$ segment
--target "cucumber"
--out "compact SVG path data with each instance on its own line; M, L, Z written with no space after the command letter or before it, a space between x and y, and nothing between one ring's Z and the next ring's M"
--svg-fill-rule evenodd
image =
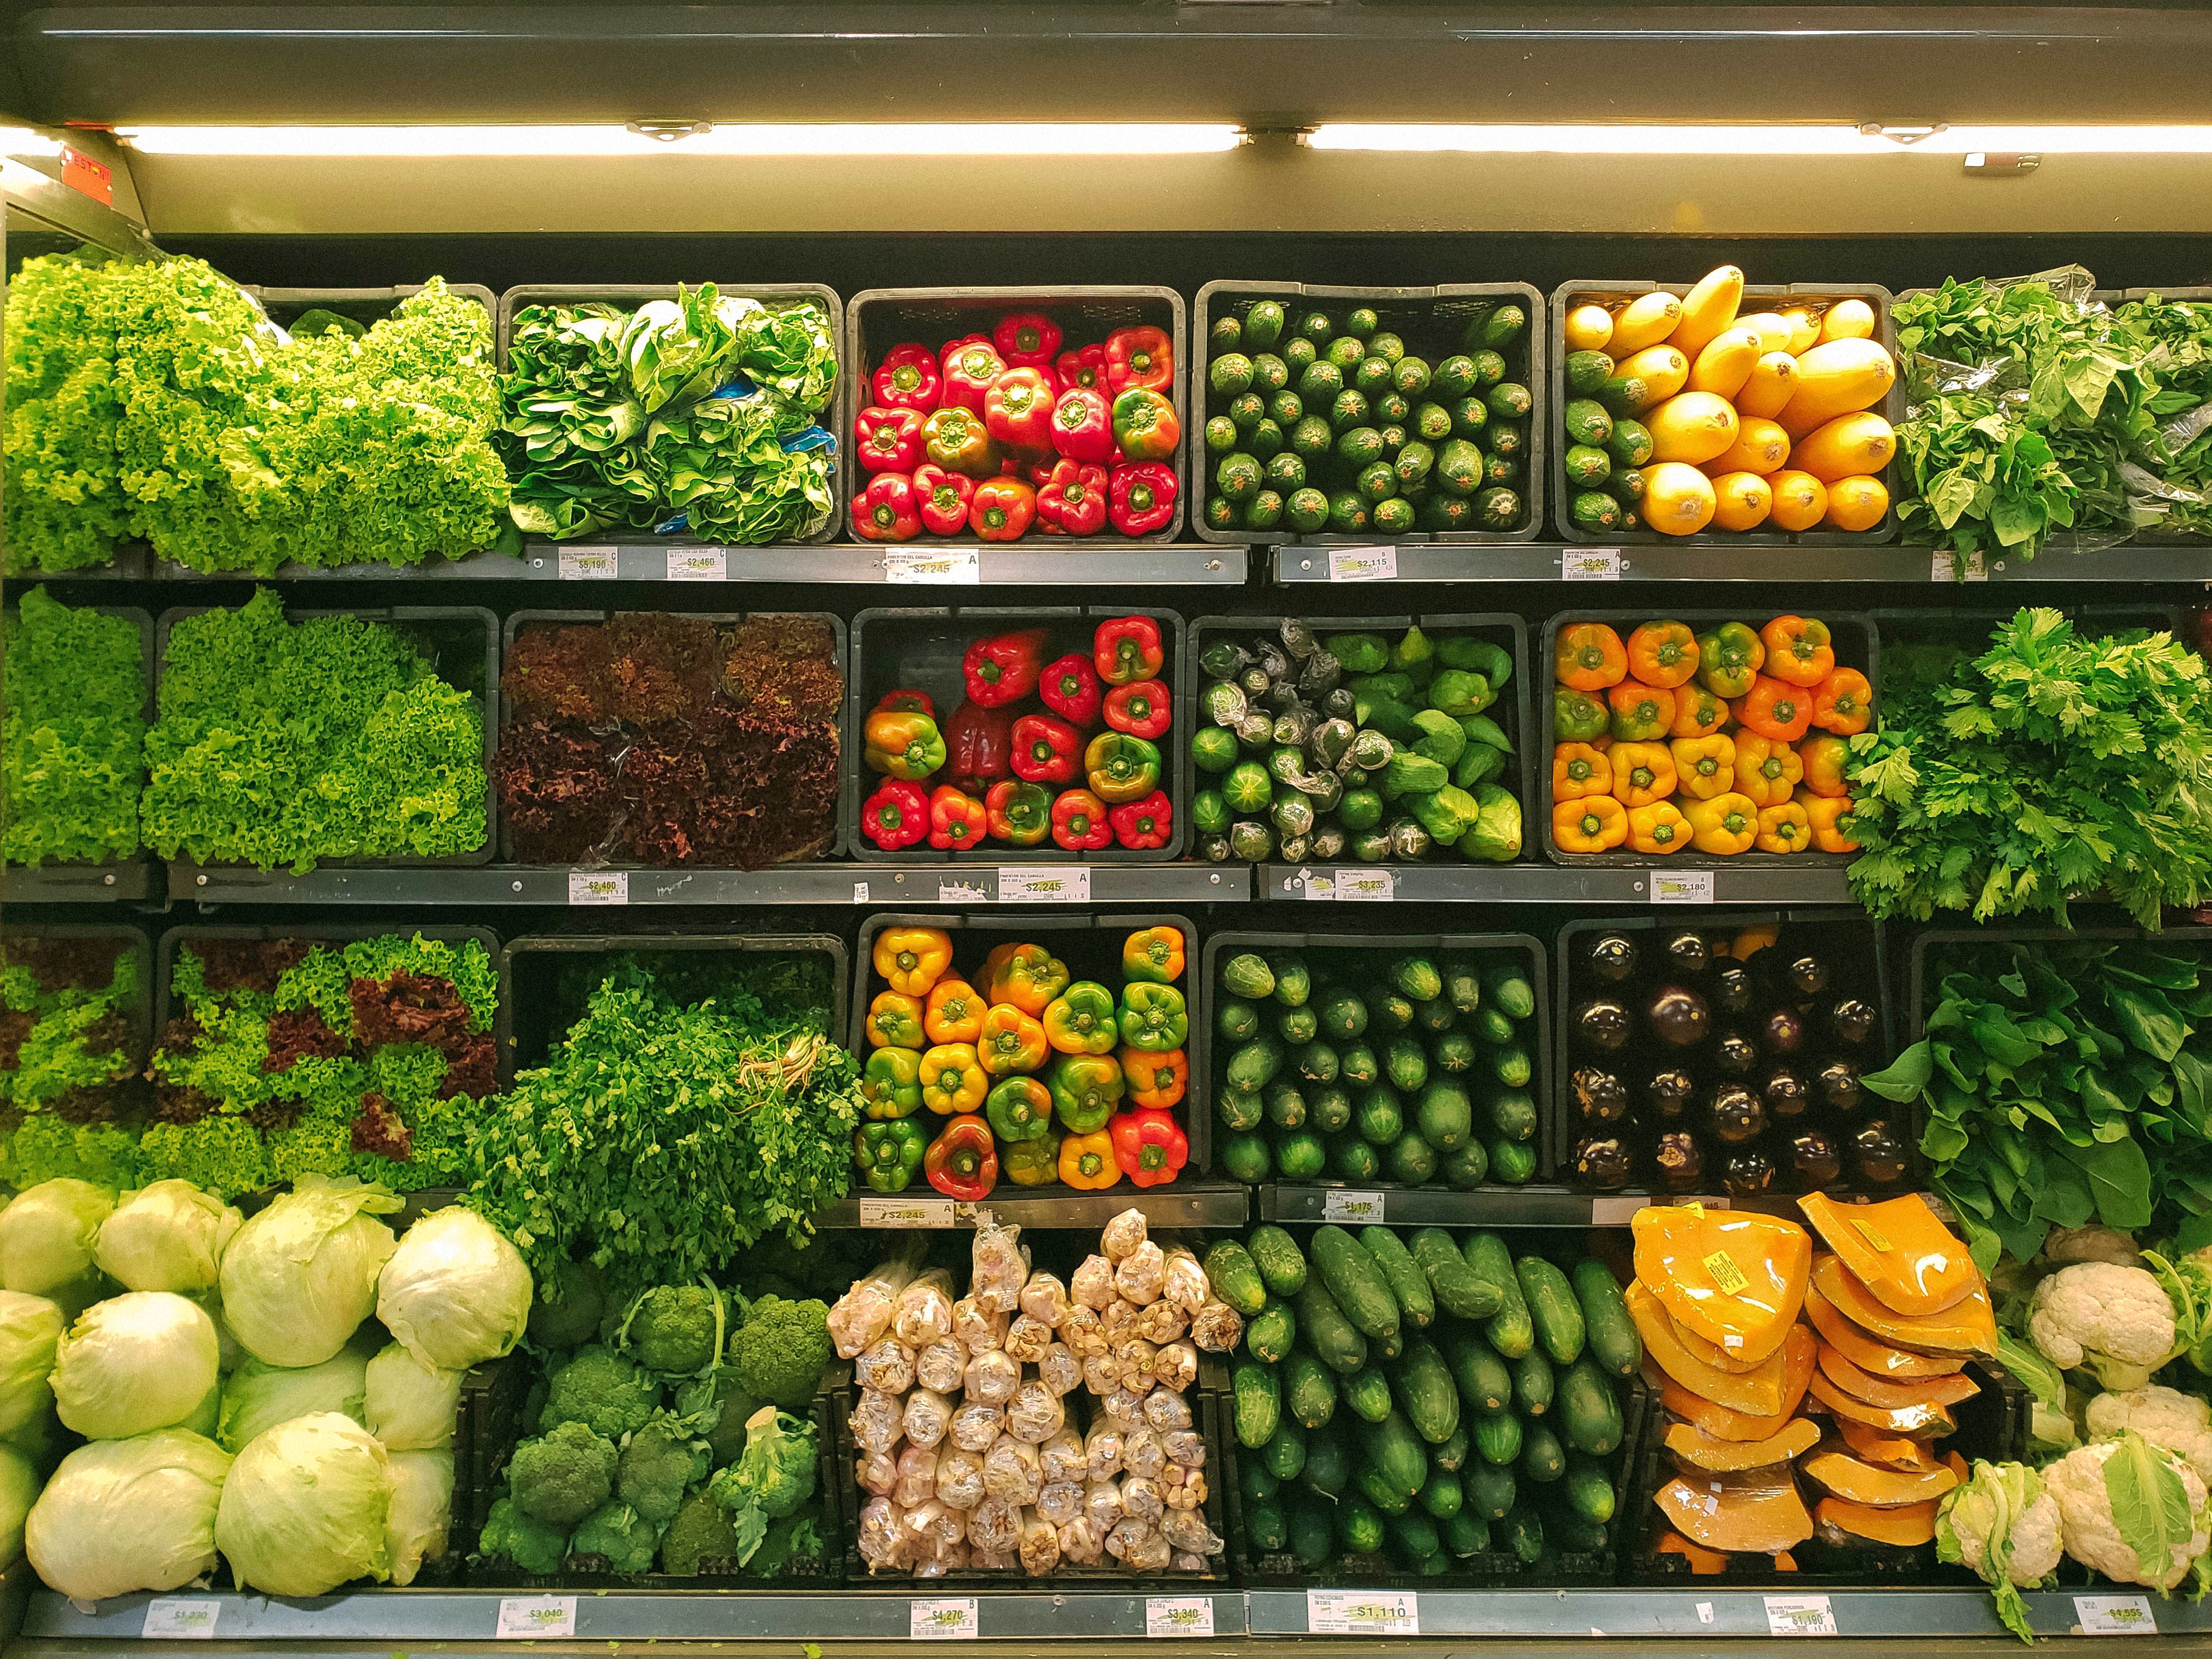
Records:
M1490 1550L1489 1527L1485 1519L1467 1508L1462 1508L1460 1512L1448 1519L1442 1529L1445 1548L1451 1555L1463 1559L1486 1553Z
M1457 1012L1472 1015L1480 1006L1483 996L1475 965L1462 958L1451 958L1443 964L1445 995Z
M1546 1352L1560 1365L1571 1364L1582 1353L1585 1341L1585 1326L1579 1302L1565 1273L1554 1264L1540 1256L1524 1255L1516 1262L1516 1273L1536 1334Z
M1515 1186L1523 1185L1534 1177L1537 1167L1537 1153L1532 1143L1500 1139L1492 1142L1489 1149L1490 1172L1500 1183Z
M1271 1036L1261 1035L1237 1048L1230 1055L1224 1074L1225 1081L1232 1086L1257 1091L1273 1080L1285 1062L1285 1054L1282 1044Z
M1425 1449L1403 1413L1393 1411L1381 1423L1364 1425L1360 1432L1361 1444L1370 1464L1409 1499L1422 1487L1429 1474Z
M1482 1416L1495 1415L1510 1410L1512 1391L1510 1375L1504 1363L1479 1334L1465 1329L1446 1329L1440 1337L1441 1346L1463 1401L1470 1410Z
M1494 1133L1498 1138L1513 1142L1527 1142L1534 1139L1539 1127L1539 1114L1534 1100L1525 1090L1510 1089L1495 1093L1488 1101L1487 1110Z
M1584 1318L1588 1352L1603 1370L1620 1377L1635 1374L1642 1362L1641 1339L1626 1310L1621 1288L1610 1270L1595 1258L1585 1258L1577 1263L1571 1277Z
M1225 1042L1241 1043L1257 1035L1260 1030L1260 1011L1251 1003L1232 996L1224 996L1216 1012L1216 1030Z
M1600 1463L1578 1452L1570 1454L1562 1490L1567 1506L1585 1521L1602 1526L1613 1518L1618 1501L1613 1478Z
M1306 1437L1304 1429L1291 1419L1285 1419L1279 1421L1276 1431L1261 1449L1261 1458L1271 1473L1280 1480L1288 1481L1295 1479L1304 1468L1306 1457Z
M1464 1487L1456 1473L1436 1467L1432 1464L1427 1480L1417 1497L1422 1509L1437 1520L1446 1521L1460 1512L1464 1504Z
M1432 1446L1447 1442L1459 1424L1460 1403L1452 1375L1437 1349L1426 1339L1416 1336L1409 1340L1405 1356L1398 1364L1392 1378L1393 1394L1419 1436Z
M1402 1334L1395 1334L1386 1338L1377 1339L1372 1346L1372 1352L1376 1359L1385 1362L1395 1361L1402 1355L1404 1345Z
M1265 960L1255 953L1246 952L1231 958L1220 969L1220 985L1231 996L1255 1002L1269 997L1275 990L1275 976Z
M1371 1503L1358 1492L1346 1495L1338 1506L1335 1520L1338 1541L1346 1553L1355 1554L1372 1553L1381 1548L1385 1533L1385 1519Z
M1439 1228L1425 1228L1414 1233L1410 1242L1410 1255L1425 1273L1436 1301L1449 1314L1460 1319L1481 1319L1497 1312L1503 1304L1503 1295L1470 1269L1448 1233Z
M1493 1047L1511 1044L1516 1041L1517 1031L1510 1018L1494 1004L1486 1003L1471 1016L1474 1034L1480 1041Z
M1266 1305L1266 1290L1255 1262L1243 1245L1234 1239L1221 1239L1207 1250L1202 1266L1214 1294L1248 1320L1260 1314Z
M1541 1557L1544 1547L1543 1528L1536 1511L1531 1507L1517 1504L1504 1517L1498 1533L1505 1545L1525 1565L1534 1565Z
M1463 1468L1472 1452L1471 1433L1464 1420L1444 1442L1431 1450L1431 1467L1437 1470L1455 1472Z
M1473 1443L1480 1460L1499 1467L1510 1466L1521 1453L1524 1438L1521 1420L1510 1413L1480 1419L1474 1426Z
M1312 1279L1292 1299L1308 1349L1331 1370L1343 1376L1358 1371L1368 1363L1368 1344L1350 1323L1320 1281Z
M1280 1551L1286 1546L1288 1537L1286 1516L1280 1505L1272 1499L1246 1506L1244 1520L1248 1540L1254 1551L1263 1553Z
M1280 1419L1279 1386L1273 1368L1256 1361L1240 1359L1236 1364L1232 1376L1233 1423L1237 1442L1247 1449L1258 1449L1273 1437Z
M1283 1042L1294 1047L1301 1047L1315 1040L1319 1031L1318 1014L1310 1006L1282 1009L1278 1012L1275 1022L1276 1033Z
M1545 1521L1547 1544L1558 1553L1595 1553L1606 1549L1608 1531L1605 1524L1589 1522L1564 1503L1548 1504Z
M1496 1287L1502 1297L1499 1310L1485 1322L1485 1334L1492 1347L1502 1357L1514 1359L1528 1352L1534 1341L1533 1325L1512 1263L1510 1252L1502 1238L1495 1232L1478 1232L1470 1236L1462 1248L1465 1261L1476 1273Z
M1393 1539L1401 1556L1410 1563L1419 1563L1437 1553L1441 1548L1441 1538L1434 1521L1424 1512L1414 1510L1395 1518L1391 1528Z
M1541 1422L1530 1421L1523 1424L1522 1443L1517 1465L1518 1474L1534 1483L1547 1484L1560 1480L1565 1471L1565 1454L1557 1437Z
M1362 1230L1357 1241L1379 1267L1403 1316L1415 1328L1426 1328L1435 1318L1436 1303L1427 1278L1397 1234L1381 1225L1369 1225Z
M1491 1056L1492 1073L1498 1081L1511 1089L1523 1089L1528 1085L1533 1076L1533 1062L1527 1050L1516 1043L1495 1048Z
M1316 1571L1325 1565L1333 1553L1334 1533L1333 1522L1327 1505L1313 1503L1294 1504L1289 1514L1288 1548L1308 1571Z
M1515 1407L1524 1418L1541 1417L1550 1409L1556 1393L1555 1375L1551 1363L1541 1350L1534 1348L1511 1362Z
M1518 1487L1509 1468L1478 1458L1462 1474L1467 1510L1473 1510L1481 1519L1494 1522L1503 1518L1516 1504Z
M1533 984L1517 966L1500 962L1487 967L1483 975L1485 989L1491 1002L1515 1020L1532 1018L1536 1007Z
M1239 1462L1238 1485L1244 1501L1248 1504L1265 1502L1274 1498L1279 1488L1279 1483L1261 1460L1247 1458Z
M1598 1456L1609 1454L1620 1445L1624 1431L1622 1413L1613 1384L1587 1352L1559 1378L1558 1420L1567 1443L1579 1451Z
M1225 1085L1215 1094L1215 1115L1225 1127L1234 1131L1255 1130L1264 1120L1264 1100L1259 1093L1231 1087Z
M1343 1390L1344 1402L1355 1415L1370 1423L1379 1423L1387 1419L1394 1407L1394 1399L1388 1382L1380 1370L1367 1369L1355 1373L1347 1381Z
M1342 1439L1333 1434L1316 1432L1308 1436L1306 1462L1298 1480L1309 1490L1333 1501L1341 1493L1351 1478L1350 1455Z
M1291 1353L1297 1334L1296 1320L1288 1304L1270 1299L1263 1311L1246 1325L1245 1346L1252 1357L1269 1364L1278 1364Z
M1318 1429L1329 1423L1337 1405L1337 1391L1332 1373L1311 1353L1301 1351L1291 1353L1284 1363L1283 1377L1285 1403L1291 1418L1309 1430Z
M1295 1241L1283 1229L1268 1224L1255 1228L1247 1239L1247 1249L1260 1273L1266 1291L1279 1297L1293 1297L1305 1285L1308 1271L1307 1264Z
M1316 1229L1310 1243L1313 1263L1328 1291L1355 1328L1368 1337L1380 1339L1396 1336L1400 1322L1400 1309L1379 1267L1350 1232L1339 1226L1325 1224Z
M1371 1464L1362 1466L1356 1478L1356 1483L1362 1495L1384 1516L1394 1516L1404 1514L1412 1507L1413 1494L1401 1492L1387 1476Z

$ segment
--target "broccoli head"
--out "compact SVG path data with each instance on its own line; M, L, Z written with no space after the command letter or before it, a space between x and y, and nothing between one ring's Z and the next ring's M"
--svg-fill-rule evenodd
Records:
M617 1500L598 1509L582 1522L569 1540L570 1555L605 1557L609 1571L639 1574L651 1570L660 1538L660 1528L640 1515L633 1506Z
M479 1538L477 1550L479 1556L506 1558L527 1574L548 1575L560 1571L568 1549L566 1532L536 1520L520 1510L510 1498L495 1500Z
M803 1412L815 1395L822 1375L835 1358L835 1346L827 1329L828 1307L817 1298L794 1303L768 1296L754 1302L750 1316L731 1343L731 1358L746 1390L789 1413Z
M690 1285L657 1286L644 1291L629 1306L617 1337L617 1346L650 1372L670 1376L701 1375L720 1364L727 1328L728 1310L720 1290L704 1282Z
M797 1514L770 1524L762 1545L748 1565L753 1573L768 1577L780 1577L795 1562L817 1562L823 1551L823 1542L814 1515L810 1511Z
M589 1262L566 1262L542 1279L531 1304L527 1328L528 1339L539 1347L564 1350L576 1347L591 1341L604 1314L605 1297L600 1270Z
M619 1456L613 1443L579 1421L562 1422L541 1437L520 1442L508 1463L507 1480L514 1503L525 1514L551 1527L572 1528L610 1498Z
M688 1489L705 1479L711 1468L708 1443L684 1431L674 1417L662 1412L626 1440L619 1453L616 1489L618 1498L656 1525L665 1524L674 1516Z
M693 1422L709 1446L711 1467L719 1470L735 1462L744 1449L746 1421L767 1402L746 1389L733 1366L726 1365L711 1376L688 1382L678 1391L676 1413Z
M540 1431L549 1431L564 1422L580 1422L606 1439L616 1440L643 1426L660 1403L660 1386L628 1358L595 1346L581 1348L550 1375L546 1403L539 1421Z
M813 1425L769 1407L763 1407L746 1422L746 1447L735 1466L715 1474L709 1487L719 1503L733 1514L746 1509L757 1510L769 1522L788 1516L813 1495L817 1486L817 1437Z
M727 1516L703 1489L684 1498L660 1541L661 1571L682 1577L699 1575L703 1562L725 1562L736 1558L738 1535Z

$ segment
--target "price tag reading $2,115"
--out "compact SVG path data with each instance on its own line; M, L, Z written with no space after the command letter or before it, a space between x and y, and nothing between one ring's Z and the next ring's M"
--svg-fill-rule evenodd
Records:
M1331 581L1394 580L1397 575L1396 548L1394 544L1351 547L1333 547L1328 550L1328 578Z

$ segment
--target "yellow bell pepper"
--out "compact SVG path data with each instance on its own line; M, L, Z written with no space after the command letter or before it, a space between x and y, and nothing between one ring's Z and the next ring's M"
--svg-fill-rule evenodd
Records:
M1628 834L1627 809L1612 796L1590 796L1582 799L1554 803L1553 817L1553 842L1560 851L1571 854L1603 852L1624 844Z
M1802 792L1796 797L1796 804L1804 810L1810 825L1814 849L1832 854L1859 851L1859 844L1850 839L1841 826L1841 820L1851 809L1851 801L1844 796L1824 796Z
M1685 685L1676 690L1676 710L1668 735L1677 738L1702 738L1719 732L1729 714L1727 702L1702 685Z
M1123 942L1121 963L1124 979L1171 983L1182 977L1185 966L1185 942L1181 928L1163 924L1131 933Z
M1738 731L1733 738L1735 753L1735 788L1761 808L1787 804L1802 776L1802 763L1790 746L1747 731Z
M1729 737L1717 733L1709 736L1674 738L1668 746L1681 793L1692 799L1709 799L1733 790L1735 763L1735 745Z
M1047 947L1033 943L1009 943L994 947L986 958L982 980L987 1000L993 1005L1009 1004L1036 1018L1070 984L1070 975L1066 964L1052 956Z
M871 957L874 970L893 990L914 996L924 996L949 968L952 945L948 933L938 928L902 927L885 930L875 938Z
M980 1036L986 1004L982 995L964 980L948 975L931 988L926 1002L923 1022L927 1037L931 1043L975 1042Z
M1110 1133L1103 1129L1091 1134L1066 1136L1061 1143L1057 1168L1060 1181L1075 1190L1103 1190L1118 1183L1121 1173L1115 1160Z
M1676 768L1665 742L1619 742L1608 755L1613 769L1613 796L1626 807L1633 809L1674 795L1677 784Z
M866 1030L867 1040L872 1047L921 1048L926 1041L923 1006L919 1000L899 992L886 990L877 994L869 1006Z
M1749 850L1756 839L1759 809L1752 799L1740 793L1728 793L1704 800L1692 800L1685 811L1692 830L1692 845L1700 852L1718 855L1733 855Z
M982 1070L995 1078L1034 1071L1043 1065L1049 1050L1046 1031L1040 1021L1009 1003L993 1006L982 1017L981 1033L975 1049Z
M1808 735L1796 745L1804 788L1817 796L1841 798L1848 793L1845 769L1849 757L1849 746L1844 737L1817 732Z
M1662 854L1678 852L1690 846L1692 833L1687 821L1672 802L1662 800L1631 809L1628 813L1629 836L1627 844L1633 852Z
M1127 1086L1127 1101L1138 1109L1168 1109L1181 1102L1187 1089L1189 1066L1185 1050L1179 1048L1164 1051L1149 1051L1123 1047L1117 1054Z
M1811 845L1812 828L1807 809L1791 800L1759 809L1755 844L1759 850L1784 854L1802 852Z
M988 1093L988 1081L974 1046L964 1042L934 1046L922 1055L921 1079L924 1104L938 1115L951 1115L979 1111Z
M1613 785L1613 769L1607 753L1587 744L1566 743L1555 745L1553 774L1553 792L1555 801L1579 799L1589 795L1611 794Z

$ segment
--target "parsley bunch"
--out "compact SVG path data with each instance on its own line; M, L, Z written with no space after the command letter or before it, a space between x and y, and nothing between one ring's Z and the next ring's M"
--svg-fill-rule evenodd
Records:
M1938 911L1970 911L1977 921L2041 911L2065 921L2068 899L2100 892L2153 928L2163 906L2193 907L2212 892L2212 686L2203 660L2161 631L2087 640L2056 610L2022 610L1992 634L1987 653L1957 661L1945 679L1899 709L1883 686L1884 727L1851 738L1850 832L1863 850L1848 872L1854 892L1871 915L1928 920Z

